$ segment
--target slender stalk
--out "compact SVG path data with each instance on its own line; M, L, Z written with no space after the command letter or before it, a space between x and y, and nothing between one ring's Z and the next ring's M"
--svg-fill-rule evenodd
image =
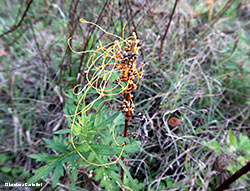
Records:
M123 137L127 137L127 133L129 120L130 116L126 116L125 114L125 122L124 129L124 133ZM129 103L130 97L130 93L126 93L124 94L126 101L128 101ZM123 182L124 178L124 171L122 167L121 168L121 179ZM121 157L122 161L124 161L124 157Z
M162 54L163 44L167 34L170 27L170 24L172 20L173 16L175 12L175 10L177 6L177 4L179 0L176 0L172 11L171 15L169 19L169 21L167 25L167 27L163 36L161 40L160 48L159 57L159 61L161 61Z

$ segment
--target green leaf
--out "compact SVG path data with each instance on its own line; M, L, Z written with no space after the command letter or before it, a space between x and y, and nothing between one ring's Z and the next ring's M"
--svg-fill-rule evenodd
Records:
M84 142L82 145L78 146L76 146L78 151L81 152L88 152L90 149L88 144L84 144Z
M94 179L97 181L101 180L103 177L104 172L104 168L102 167L100 167L95 170L96 175L95 175Z
M114 180L119 182L122 183L121 180L120 175L112 170L106 169L106 171L109 176L110 177Z
M54 136L53 140L48 139L44 138L43 139L46 143L47 144L47 148L50 148L55 150L59 152L63 152L66 153L70 151L65 147L67 146L63 143L63 139L60 137Z
M6 166L4 166L0 168L1 171L5 173L9 173L11 170L11 168Z
M243 156L239 156L239 158L238 156L236 160L242 165L244 165L246 161L246 160Z
M102 116L102 112L100 111L96 114L94 124L95 127L102 122L103 118Z
M32 154L28 155L30 158L35 159L38 161L41 161L46 162L57 159L59 156L55 155L51 155L46 153L42 153L40 154Z
M71 132L71 130L69 129L64 129L57 131L52 134L66 134Z
M9 157L8 156L3 154L4 155L0 155L0 163L4 163Z
M77 168L75 167L73 167L72 170L72 177L74 182L76 182L78 174Z
M42 178L43 177L44 179L47 178L50 172L54 167L54 163L50 163L46 165L41 167L40 168L36 170L35 175L30 178L27 182L27 184L35 183L36 182Z
M119 111L117 112L111 116L106 119L96 126L97 130L99 128L103 128L107 126L108 125L113 122L120 113Z
M128 145L126 145L124 150L126 151L124 152L130 153L134 153L139 151L141 146L141 142L137 141L134 141L132 144Z
M75 136L76 136L80 135L82 128L78 122L75 122L74 126L72 131Z
M249 151L250 139L246 136L241 133L240 132L239 138L239 142L237 146L237 149L240 151L245 153L246 155Z
M123 169L129 180L133 187L133 189L134 191L138 191L138 188L136 183L132 177L129 171L122 161L120 160L118 161L119 163Z
M166 183L168 188L175 187L176 185L176 183L174 182L172 182L171 178L167 177L169 178L165 178L164 180Z
M121 112L116 118L114 121L115 126L123 125L124 123L124 116Z
M234 145L234 141L235 143L234 139L235 140L233 132L232 134L232 129L230 128L228 133L228 137L229 143L231 146Z
M78 171L78 162L76 162L77 160L78 155L71 155L71 156L68 162L70 165L70 169L72 169L71 171L73 182L76 182L77 181Z
M24 170L23 168L14 168L16 169L12 169L11 174L13 177L20 175L22 175L22 174Z
M94 152L90 152L88 156L88 160L91 161L93 161L95 158L95 153Z
M105 187L105 190L110 190L107 188L110 184L108 180L107 182L107 176L104 176L101 180L100 185L101 187Z
M117 72L113 72L109 80L109 83L112 84L115 80L119 78L119 73Z
M54 188L58 182L58 180L62 175L63 177L63 167L61 163L57 163L53 174L52 177L52 187Z
M204 142L204 146L205 145L209 148L213 150L216 154L218 157L220 154L220 145L218 141L214 141L212 142L211 142L207 143L209 142Z
M121 148L123 147L114 147L110 145L94 144L90 144L90 145L94 151L98 154L103 155L115 155L120 153L121 152Z

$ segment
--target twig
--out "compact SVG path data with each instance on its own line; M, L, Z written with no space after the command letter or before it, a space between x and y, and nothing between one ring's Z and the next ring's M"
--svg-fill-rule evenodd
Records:
M176 0L171 14L167 27L165 32L161 40L160 50L159 57L159 61L161 61L162 52L164 40L165 40L167 34L170 27L171 22L176 8L177 6L177 2L178 4L179 0Z
M31 4L32 4L33 0L30 0L28 3L28 4L23 14L21 19L17 25L15 23L11 28L11 29L1 34L0 37L1 37L16 30L22 23L29 9Z
M221 191L226 189L229 188L230 184L231 184L243 175L247 173L249 170L250 172L250 161L248 161L248 163L239 170L236 172L225 181L214 190L217 191Z

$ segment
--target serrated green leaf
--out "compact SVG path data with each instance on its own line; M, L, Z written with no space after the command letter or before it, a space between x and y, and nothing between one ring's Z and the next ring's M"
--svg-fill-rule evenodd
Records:
M40 168L36 170L35 175L30 178L27 182L27 184L35 183L36 182L42 178L43 177L44 179L47 178L50 172L54 167L54 163L50 163L46 165L41 167Z
M63 143L63 139L56 136L54 136L53 140L48 139L44 138L43 139L44 141L47 145L47 147L55 150L59 152L63 152L66 153L70 151L67 149L65 144Z
M88 156L88 160L91 161L93 161L95 159L95 155L94 152L90 152Z
M117 112L111 116L106 119L96 126L96 129L100 129L98 128L102 129L106 127L108 125L113 122L120 113L119 111Z
M73 133L73 135L77 136L81 134L81 132L82 128L78 122L75 122L72 133Z
M28 155L30 158L35 159L38 161L41 161L46 162L57 159L59 156L55 155L51 155L46 153L42 153L40 154L32 154Z
M105 178L107 177L103 176L105 177L102 177L100 184L101 187L105 187L105 191L106 190L108 189L106 187L109 185L107 180Z
M106 169L106 171L110 178L112 178L112 179L121 183L122 183L120 176L120 175L112 170Z
M71 132L71 130L69 129L64 129L57 131L52 134L66 134Z
M137 141L134 141L132 144L126 145L124 150L126 151L124 152L130 153L134 153L139 151L141 146L141 142Z
M90 171L95 169L100 167L93 166L95 165L91 165L87 167L87 171Z
M107 137L103 137L103 144L108 145L113 142L113 137L111 136L105 136Z
M79 146L77 146L77 150L80 152L88 152L90 149L88 144L83 144Z
M78 156L79 155L71 155L70 160L69 160L72 177L74 183L75 182L77 181L78 171L78 162L76 161Z
M100 125L103 119L102 114L103 113L99 111L96 115L95 118L94 124L95 128L99 123Z
M102 167L100 167L95 170L95 174L96 174L94 178L97 182L98 181L103 178L104 170L104 168Z
M110 145L94 144L90 144L91 148L97 153L95 154L106 155L115 155L120 153L121 151L121 147L114 147Z
M58 180L62 175L63 177L63 168L61 163L57 163L53 174L52 177L52 187L54 188L58 182Z
M75 167L73 167L72 170L72 177L74 182L76 182L78 174L77 168Z

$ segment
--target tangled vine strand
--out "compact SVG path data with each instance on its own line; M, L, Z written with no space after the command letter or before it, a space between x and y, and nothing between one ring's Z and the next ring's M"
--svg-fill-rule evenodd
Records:
M83 160L90 164L97 166L107 166L116 163L120 159L125 148L126 143L118 144L115 137L115 125L113 128L113 140L118 147L122 147L121 151L117 159L111 162L102 164L98 164L90 161L85 158L76 147L74 142L73 135L76 119L79 114L87 116L87 112L91 109L93 110L93 105L98 101L103 99L96 109L95 114L99 111L100 106L105 102L113 100L118 102L122 105L121 110L124 114L127 121L134 112L134 105L131 92L136 89L138 82L142 75L143 71L139 71L135 64L136 59L140 48L140 43L135 34L135 33L124 40L124 35L125 25L124 25L121 37L106 31L96 24L80 18L80 22L91 24L97 27L105 33L120 39L103 46L100 40L99 45L95 50L82 51L78 52L73 49L70 44L72 37L68 38L68 45L71 51L77 54L82 54L90 52L92 53L88 60L86 65L87 67L86 74L87 84L77 93L76 90L83 85L81 84L76 85L73 89L73 95L81 95L80 99L73 115L64 115L67 117L73 117L71 128L71 142L73 147ZM80 105L85 103L86 98L90 90L93 90L98 96L80 110ZM108 96L116 96L122 94L127 98L123 101L113 98L105 98Z

